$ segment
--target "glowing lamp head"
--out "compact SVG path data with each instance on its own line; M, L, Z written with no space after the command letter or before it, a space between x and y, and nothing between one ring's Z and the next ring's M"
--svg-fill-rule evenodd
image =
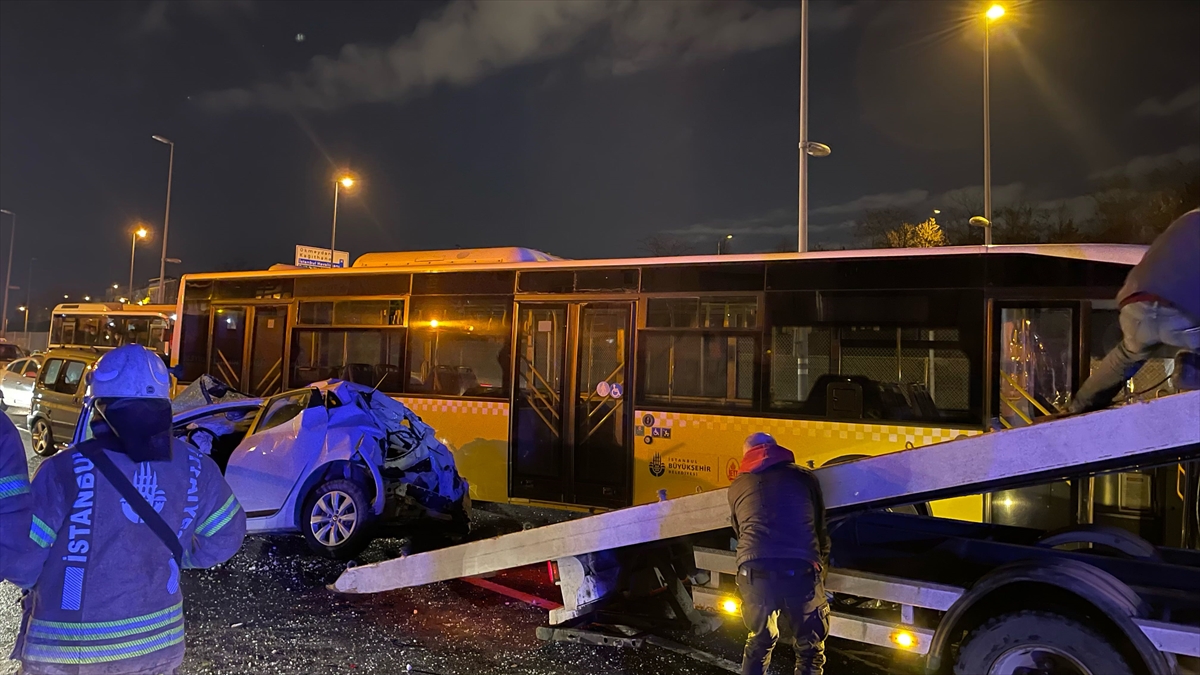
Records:
M433 328L437 328L440 324L439 320L434 319L430 321L430 327Z
M354 187L355 181L352 177L348 176L344 176L337 181L345 188L349 188Z
M995 21L1002 17L1005 13L1004 8L998 4L994 4L986 12L986 17L990 20Z
M892 642L902 649L911 649L917 645L917 640L916 635L908 631L902 630L896 630L890 637Z
M729 598L722 601L721 606L723 611L729 614L736 614L739 609L739 604L735 599Z
M140 227L135 231L135 235L139 238L144 239L148 234L148 230L144 227Z

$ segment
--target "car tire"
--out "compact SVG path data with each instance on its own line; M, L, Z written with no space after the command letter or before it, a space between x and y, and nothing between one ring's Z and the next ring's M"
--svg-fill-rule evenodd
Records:
M1068 675L1130 675L1134 672L1120 652L1104 637L1076 620L1058 614L1036 611L1022 611L993 618L971 633L961 647L954 669L955 675L1015 675L1028 672L1050 672Z
M328 558L339 560L349 560L362 551L370 541L369 529L372 514L371 505L365 490L359 483L344 479L337 479L322 483L304 500L299 524L306 542L313 551Z
M33 424L30 430L31 434L31 442L34 452L41 457L52 457L57 451L51 428L48 422L42 418L38 418Z

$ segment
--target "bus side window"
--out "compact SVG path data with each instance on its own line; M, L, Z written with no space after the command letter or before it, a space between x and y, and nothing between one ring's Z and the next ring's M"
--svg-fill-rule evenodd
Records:
M760 339L757 298L731 296L689 298L652 298L647 301L646 328L641 331L641 378L640 397L643 402L689 407L753 407Z
M458 297L431 296L412 298L409 316L409 331L406 392L451 396L507 398L510 375L509 364L512 299L504 297Z

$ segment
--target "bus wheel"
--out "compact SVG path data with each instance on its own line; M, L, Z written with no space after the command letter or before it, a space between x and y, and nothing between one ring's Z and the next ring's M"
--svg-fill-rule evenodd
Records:
M1021 611L992 619L970 633L960 650L954 670L955 675L1015 675L1034 674L1057 675L1132 675L1133 671L1120 653L1102 636L1073 619L1047 612Z
M318 486L306 499L302 509L300 526L306 541L312 550L326 557L341 560L349 560L363 550L370 541L367 532L371 506L364 489L352 480L338 479L328 481Z
M49 457L55 454L56 450L52 432L50 427L46 420L40 418L35 421L31 431L32 446L35 453L42 457Z

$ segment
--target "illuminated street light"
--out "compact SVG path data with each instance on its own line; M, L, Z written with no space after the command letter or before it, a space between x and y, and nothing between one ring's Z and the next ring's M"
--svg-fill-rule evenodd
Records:
M335 194L331 235L330 256L330 267L334 267L334 262L336 247L336 231L338 208L339 195L340 191L343 187L348 190L354 187L357 182L354 177L349 174L343 174L334 180Z
M724 242L731 240L735 237L731 234L727 234L724 238L718 240L717 251L717 255L721 255L724 250Z
M990 20L996 20L1002 17L1005 13L1004 8L997 4L991 6L986 13L986 17Z

